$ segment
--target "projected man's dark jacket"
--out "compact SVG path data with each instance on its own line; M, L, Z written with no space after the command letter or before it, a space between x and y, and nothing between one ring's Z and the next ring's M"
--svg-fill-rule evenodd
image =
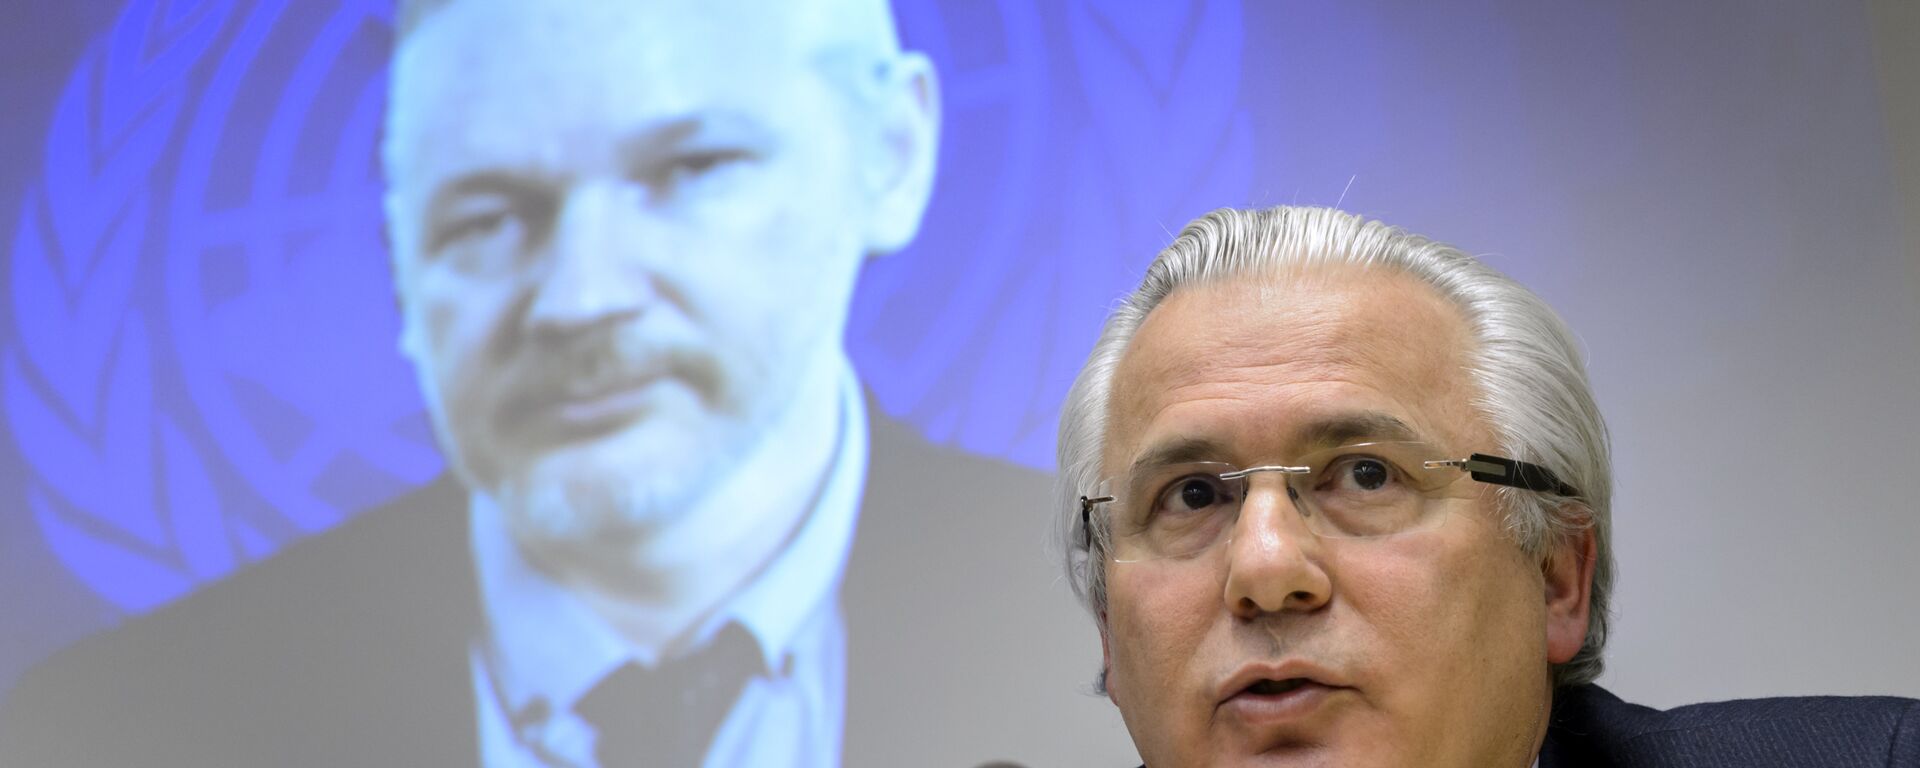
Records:
M161 611L81 643L30 673L0 710L0 766L469 766L479 764L474 693L468 651L481 622L467 533L467 492L454 481L447 479L308 541ZM1019 658L1024 638L1005 618L1065 609L1029 569L1004 567L1009 542L1037 542L1050 489L1043 475L929 445L904 427L875 417L867 491L843 597L848 623L847 766L911 764L931 744L979 743L951 701L997 701L1020 682L1000 679L996 659ZM1015 509L964 508L985 487L997 497L1031 500ZM946 632L957 620L975 632ZM967 606L993 613L965 617Z

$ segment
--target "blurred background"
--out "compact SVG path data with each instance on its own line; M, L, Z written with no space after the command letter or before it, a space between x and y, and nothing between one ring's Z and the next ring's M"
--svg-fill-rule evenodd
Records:
M1542 294L1580 334L1615 444L1616 628L1602 685L1641 704L1810 693L1920 695L1919 488L1902 481L1920 467L1920 16L1912 3L1301 3L898 0L892 8L903 47L926 54L938 72L942 110L934 186L918 235L901 251L864 263L844 339L874 421L898 426L943 455L974 457L1032 479L1050 473L1058 404L1112 304L1186 220L1218 205L1335 204L1464 247ZM388 2L76 0L14 9L0 38L0 249L0 430L0 694L60 649L171 605L431 482L448 471L401 340L378 159L395 25ZM1115 709L1087 691L1100 656L1096 631L1063 585L1045 542L1051 512L1042 483L972 487L887 514L966 540L979 567L1033 592L1018 602L989 590L937 595L954 609L914 632L1007 637L1005 654L924 663L986 665L1018 687L938 703L941 716L978 722L917 740L912 723L846 722L914 747L923 764L1121 765L1135 759ZM962 531L980 509L1009 510L1018 524ZM849 586L848 613L898 597ZM905 633L875 654L912 659L917 647ZM892 472L869 484L911 484L922 472Z

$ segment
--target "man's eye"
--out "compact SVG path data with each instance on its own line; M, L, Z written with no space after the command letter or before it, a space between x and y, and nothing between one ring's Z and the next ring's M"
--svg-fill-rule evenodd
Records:
M472 214L451 222L445 231L443 244L447 244L495 238L514 224L514 217L504 209Z
M430 216L434 224L429 233L427 250L431 258L448 258L465 269L507 264L533 240L543 235L550 208L539 195L526 191L510 190L461 195L437 206Z
M1180 514L1207 510L1219 504L1229 501L1228 491L1218 478L1195 475L1180 479L1169 486L1156 506L1156 512Z
M469 213L450 219L436 233L429 251L430 259L441 260L463 272L486 273L504 269L517 262L525 248L527 237L526 227L521 216L510 208Z
M683 174L698 174L705 173L725 164L738 161L744 158L744 153L732 150L720 150L692 154L681 157L676 164L676 170Z
M1330 466L1326 479L1327 490L1344 491L1378 491L1394 481L1395 469L1380 459L1369 457L1349 457L1340 459Z
M674 156L656 170L651 181L661 192L669 194L700 182L751 159L747 151L739 149L715 149L687 152Z

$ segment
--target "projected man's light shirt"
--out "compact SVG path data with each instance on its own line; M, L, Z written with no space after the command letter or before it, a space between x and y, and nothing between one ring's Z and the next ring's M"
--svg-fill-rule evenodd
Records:
M788 549L693 633L705 642L731 621L746 628L760 647L767 674L755 674L716 731L705 766L776 765L823 768L840 765L845 693L846 639L839 594L843 565L853 542L868 458L868 424L862 393L849 367L844 376L838 444L833 462L804 524ZM528 564L515 549L496 508L484 495L473 497L473 548L489 633L476 641L472 664L482 760L488 768L564 765L593 766L594 730L574 712L574 705L607 675L630 660L650 669L663 661L660 650L631 644L570 592Z

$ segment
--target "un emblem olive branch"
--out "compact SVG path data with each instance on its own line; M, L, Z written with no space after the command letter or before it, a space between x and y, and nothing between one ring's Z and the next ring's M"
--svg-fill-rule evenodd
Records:
M141 295L151 268L146 257L155 221L154 169L162 164L189 94L189 71L214 43L231 3L171 4L135 1L84 55L58 101L46 138L46 168L40 185L28 192L13 239L9 269L14 337L0 356L0 386L12 436L33 473L24 501L62 561L93 564L76 572L93 589L125 609L144 610L186 591L194 582L233 567L232 547L218 533L220 508L204 461L174 417L155 407L155 343Z

